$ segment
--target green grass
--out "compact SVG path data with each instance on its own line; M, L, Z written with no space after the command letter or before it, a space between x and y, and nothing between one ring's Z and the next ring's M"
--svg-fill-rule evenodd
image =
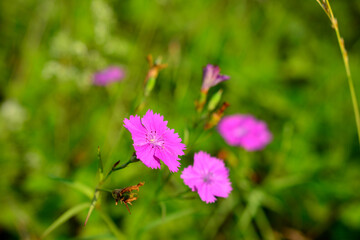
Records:
M267 122L274 137L273 142L262 151L250 153L227 145L214 128L206 132L182 159L182 168L191 163L194 152L202 150L216 155L222 150L227 152L226 164L229 168L234 190L228 199L219 199L215 204L204 204L195 193L193 199L178 199L162 201L188 189L180 178L180 172L174 174L159 192L154 194L168 174L166 165L160 170L152 170L140 163L132 164L111 176L105 187L111 189L125 187L146 181L129 213L124 205L116 206L110 195L103 194L101 201L101 212L95 209L86 227L82 227L88 212L82 211L50 233L46 239L111 239L116 230L130 239L220 239L224 238L253 239L276 239L298 233L313 239L357 239L360 235L360 197L358 189L360 176L360 155L356 125L344 67L335 34L327 17L315 1L263 1L259 0L195 1L164 0L154 1L107 1L13 0L0 3L0 164L0 189L1 195L0 236L5 239L31 238L36 240L59 217L69 209L89 200L87 196L61 181L54 181L54 177L84 184L93 190L97 183L97 146L101 147L105 174L117 160L126 163L133 151L130 133L122 127L124 118L128 118L136 101L142 97L143 82L148 69L146 55L161 56L168 67L160 72L157 82L140 115L151 109L163 115L169 124L183 139L187 130L191 140L195 135L191 128L195 113L194 102L198 99L202 78L202 67L209 63L220 65L222 73L231 76L230 80L212 89L209 94L213 94L220 88L224 90L222 100L231 103L225 114L248 113ZM360 4L356 1L330 1L347 48L355 89L359 95L360 32L357 27L360 21ZM122 65L128 73L124 81L103 88L93 86L91 77L94 72L113 64ZM255 175L260 181L253 181Z

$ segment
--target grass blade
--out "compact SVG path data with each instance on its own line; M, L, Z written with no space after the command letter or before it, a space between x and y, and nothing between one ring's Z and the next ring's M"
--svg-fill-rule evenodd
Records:
M190 214L194 213L195 210L193 209L188 209L184 211L180 211L169 215L163 218L158 219L152 222L140 229L140 235L143 233L161 225L185 216Z
M241 230L245 230L251 223L252 220L257 213L258 210L262 203L263 198L263 194L260 190L254 189L250 194L247 201L247 205L242 214L239 221L240 227Z
M42 235L42 239L43 239L54 230L62 224L64 223L72 217L79 213L81 211L89 207L90 204L88 203L84 203L80 204L71 208L64 213L58 218L46 229Z
M335 31L339 46L342 56L343 60L349 87L355 118L358 136L359 142L360 145L360 114L358 105L357 98L353 82L350 68L348 55L347 51L345 47L344 39L341 37L340 32L338 25L337 19L335 17L332 10L329 0L323 0L321 3L320 0L316 0L325 12L329 18L332 24L332 27Z
M98 196L99 198L99 193L100 192L96 191L91 202L90 208L89 208L87 216L85 221L84 226L86 226L88 220L94 209L97 202Z
M91 199L92 199L94 190L89 187L86 185L80 182L74 182L70 180L65 179L57 177L50 176L50 178L56 181L58 181L65 184L70 187L82 193Z

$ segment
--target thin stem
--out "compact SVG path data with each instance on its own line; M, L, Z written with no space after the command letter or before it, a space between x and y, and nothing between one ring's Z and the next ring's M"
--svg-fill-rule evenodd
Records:
M102 185L109 177L112 173L118 170L122 169L126 167L131 163L133 163L139 161L136 157L135 152L130 159L129 160L129 161L122 165L118 167L116 167L119 162L119 161L115 163L111 169L103 180L99 182L98 187Z
M180 199L184 200L189 199L193 199L193 196L189 197L183 197L183 195L184 195L191 192L191 189L190 188L177 194L163 199L159 199L159 202L167 201L175 199Z
M191 137L187 146L187 148L185 151L185 155L186 155L193 149L197 142L200 138L206 131L203 130L204 124L203 126L203 121L210 116L207 114L201 114L203 115L198 114L197 115L192 126L193 134L190 134Z
M131 160L133 159L130 159L129 161L122 165L118 167L113 169L113 171L116 171L124 168L128 166L129 164L135 162Z
M137 215L137 217L134 221L133 227L131 231L134 235L129 239L140 239L141 232L139 230L144 223L144 216L147 216L147 213L151 207L151 205L157 204L159 196L159 194L163 188L167 183L170 179L173 174L172 175L170 171L167 176L164 179L162 174L158 174L158 185L153 194L145 204L143 208L141 213Z
M325 0L322 0L322 3L320 0L316 0L321 7L330 19L331 19L331 18L328 11L327 7L325 3Z
M103 188L98 188L95 190L99 191L112 193L112 190Z
M260 238L259 237L256 232L252 223L251 223L245 228L242 227L240 219L238 219L237 225L237 229L239 229L242 234L244 240L245 239L252 239L256 240ZM244 210L245 212L245 207L243 203L241 201L241 197L239 197L238 206L235 208L234 209L235 211L238 215L243 214Z
M255 221L257 226L258 226L260 233L263 239L268 240L275 240L275 236L272 229L271 225L264 211L260 206L255 217Z
M351 95L352 103L355 116L359 142L360 144L360 116L358 104L355 90L354 86L350 69L348 56L347 51L345 47L344 39L341 37L338 25L337 19L335 18L329 2L329 0L322 0L322 2L319 1L321 0L316 0L325 12L329 18L335 31L342 56L345 68Z
M101 156L100 147L98 147L98 152L99 168L99 173L100 181L104 180L103 179L103 164Z
M136 157L135 153L134 153L128 162L120 166L121 167L116 167L120 161L116 162L108 173L105 178L101 178L95 189L93 197L84 225L86 225L87 222L100 196L100 191L106 192L110 192L111 193L112 191L108 189L102 188L101 187L106 181L113 172L124 168L131 163L139 161L138 160Z

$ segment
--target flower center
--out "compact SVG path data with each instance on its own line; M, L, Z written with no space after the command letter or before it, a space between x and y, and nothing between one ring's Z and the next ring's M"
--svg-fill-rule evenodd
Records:
M152 146L153 147L162 147L164 143L163 137L158 135L157 135L156 131L151 131L146 134L146 139Z
M203 177L203 182L209 184L212 182L212 178L213 174L212 172L208 172L204 174L203 173L202 179Z

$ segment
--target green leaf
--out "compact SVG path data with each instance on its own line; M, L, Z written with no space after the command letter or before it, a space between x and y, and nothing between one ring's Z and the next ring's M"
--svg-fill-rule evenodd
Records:
M84 225L85 227L87 223L87 220L88 222L90 216L96 205L98 197L99 197L99 191L96 191L94 195L89 209L88 212Z
M207 239L214 239L220 228L224 223L229 216L233 213L238 204L237 200L238 198L237 193L232 193L228 198L224 199L221 200L208 218L208 220L204 228L203 232L203 236Z
M44 238L54 230L69 219L77 214L81 211L89 207L90 204L88 203L83 203L71 208L64 213L58 218L46 229L42 235L42 239Z
M257 213L259 207L260 207L263 200L263 197L264 195L262 191L258 189L254 189L250 194L247 200L247 205L239 221L241 229L246 229L251 221Z
M275 240L274 232L271 227L271 225L264 212L260 206L255 217L255 221L257 225L262 236L262 239L269 240Z
M80 182L74 182L70 180L65 179L57 177L54 177L50 176L50 178L56 181L57 181L61 182L74 189L82 193L91 199L92 199L94 191L94 190L89 187L86 185Z
M340 208L340 220L347 226L353 229L358 230L360 229L360 204L359 202L355 202L353 203L349 203Z
M156 220L143 227L144 228L140 229L140 235L143 233L161 225L185 216L191 214L195 212L195 210L193 209L187 209L187 210L174 213L162 218Z
M275 212L279 213L283 213L284 209L284 206L280 199L279 199L271 194L264 193L263 198L262 205L267 208Z
M150 77L147 82L145 88L145 96L148 96L150 94L154 87L156 82L156 78L154 77Z
M299 174L297 175L287 176L285 177L273 179L266 184L265 187L267 189L271 192L275 192L282 191L287 188L290 188L302 184L308 180L309 176L303 175L304 174Z
M223 91L221 88L220 90L219 90L213 95L208 104L208 111L210 112L214 110L219 103L221 99Z

